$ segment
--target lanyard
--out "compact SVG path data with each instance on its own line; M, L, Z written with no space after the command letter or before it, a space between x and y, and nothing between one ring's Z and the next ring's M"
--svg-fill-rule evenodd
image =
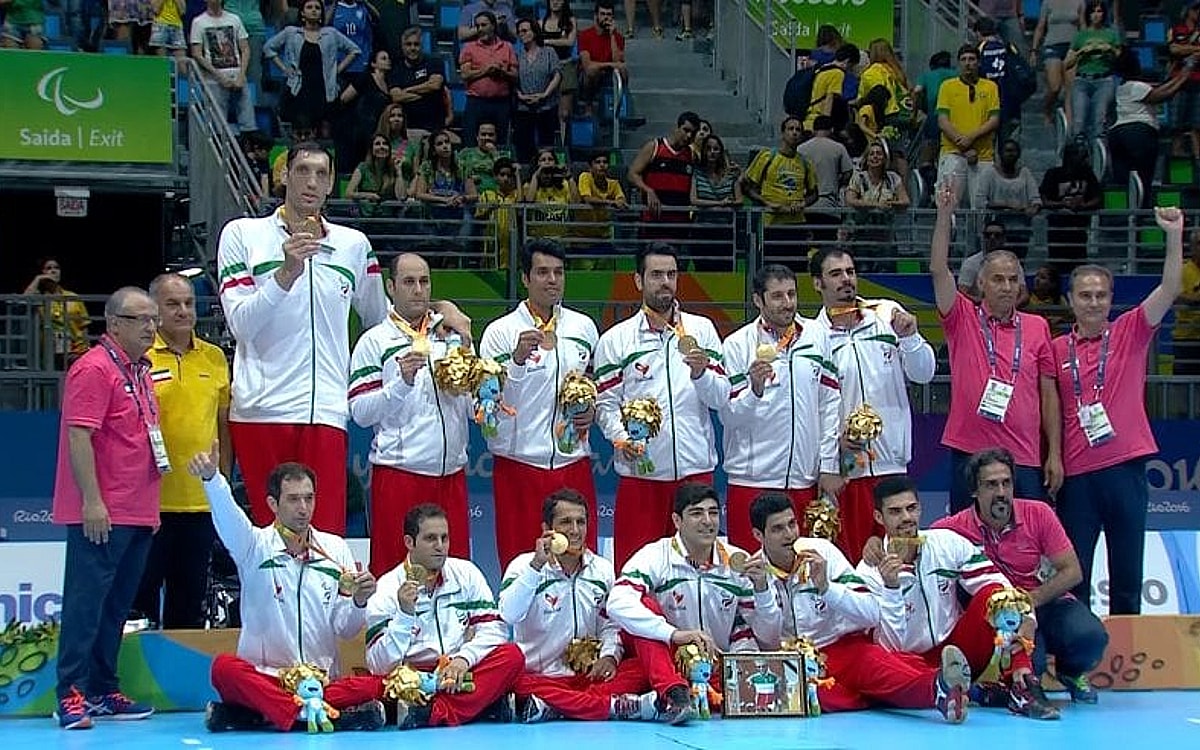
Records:
M687 334L682 321L682 316L677 306L672 310L673 316L678 321L674 324L670 323L667 317L658 313L647 306L643 305L643 311L649 323L652 330L660 333L666 330L673 330L679 339L683 339Z
M124 384L134 402L137 409L139 418L148 428L157 424L157 411L152 397L147 392L146 405L152 421L147 420L146 413L140 397L142 393L142 376L139 374L136 380L130 376L130 369L136 367L140 371L144 366L140 363L131 362L128 366L123 363L118 355L106 339L102 338L100 342L114 364L124 379Z
M997 362L996 343L990 326L981 305L977 305L976 309L982 334L984 339L990 373L995 377ZM1014 352L1011 367L1011 383L1015 386L1020 369L1020 363L1022 355L1022 325L1019 313L1013 311L1014 337Z
M1077 403L1081 405L1083 393L1079 362L1076 345L1076 335L1073 331L1068 339L1069 361L1072 377L1073 390ZM1097 401L1104 388L1107 359L1109 355L1110 329L1106 328L1102 335L1101 353L1098 362L1093 392Z

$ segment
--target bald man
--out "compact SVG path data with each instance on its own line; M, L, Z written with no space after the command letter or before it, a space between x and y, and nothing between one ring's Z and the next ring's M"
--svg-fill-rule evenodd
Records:
M400 254L394 259L386 289L392 302L385 320L362 334L352 354L349 394L350 415L358 425L374 429L370 459L372 466L370 517L371 548L370 567L377 576L389 571L403 559L402 522L409 509L430 501L444 508L451 528L469 529L465 470L472 406L470 397L449 395L439 388L431 376L432 365L450 350L440 318L430 308L431 290L430 271L426 260L415 254ZM463 533L451 537L450 555L469 559L469 534Z

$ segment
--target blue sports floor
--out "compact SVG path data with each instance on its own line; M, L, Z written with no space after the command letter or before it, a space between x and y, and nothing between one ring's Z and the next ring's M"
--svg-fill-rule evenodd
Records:
M430 746L437 748L476 748L480 750L753 750L909 750L947 748L970 750L1089 750L1115 748L1134 750L1200 750L1200 691L1103 693L1098 706L1065 706L1061 721L1039 722L1011 715L1005 710L973 707L965 724L947 727L935 711L872 711L827 715L814 719L743 719L696 721L681 727L635 722L555 722L529 726L476 724L463 727L415 730L399 734L391 727L372 733L351 732L328 735L283 734L274 732L210 734L203 729L201 714L162 714L143 722L103 723L87 731L63 732L49 719L9 719L0 721L0 750L24 749L105 750L239 750L311 749L336 750Z

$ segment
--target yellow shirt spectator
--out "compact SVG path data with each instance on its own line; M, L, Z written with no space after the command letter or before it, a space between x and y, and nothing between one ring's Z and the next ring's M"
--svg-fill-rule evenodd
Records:
M859 95L860 99L877 86L883 86L891 95L885 108L884 116L888 117L899 112L902 99L908 96L903 86L898 80L893 70L883 63L872 63L861 73L859 85Z
M998 89L994 82L981 78L972 85L965 83L959 76L944 82L939 91L936 107L937 115L946 115L954 129L963 134L974 132L991 117L1000 115L1000 103ZM979 162L993 162L995 131L975 140L972 144L977 153ZM941 136L941 154L956 153L960 150L943 132Z
M804 125L805 130L811 133L816 117L830 112L831 98L842 94L845 76L844 70L835 65L817 73L813 81L813 86L809 108L805 118ZM860 89L865 91L870 89Z
M759 193L767 204L786 203L804 203L808 193L816 194L818 188L816 172L808 160L798 153L788 157L775 150L764 150L759 152L746 171L746 178L759 186ZM786 213L771 211L764 216L765 225L805 223L803 211Z
M153 21L161 25L182 28L183 24L182 19L183 3L176 0L152 0L152 6L156 12Z
M519 201L519 190L514 190L508 194L489 188L480 193L475 212L476 219L490 221L484 243L494 247L498 268L507 268L511 250L512 230L515 218L515 211L512 207Z
M618 181L610 177L606 179L603 191L597 187L594 175L588 170L578 176L578 192L581 200L585 201L589 198L611 201L625 201L626 197L622 188ZM605 226L580 227L577 233L580 236L603 238L612 238L611 212L608 208L599 207L592 209L582 209L577 211L576 220L581 223L605 224Z
M572 187L568 177L558 187L537 186L533 203L539 204L537 208L527 213L527 234L536 237L563 237L569 234L568 229L571 219Z
M1194 260L1190 258L1183 263L1181 281L1181 292L1178 298L1179 303L1176 307L1176 319L1172 337L1176 340L1200 340L1200 268Z
M161 511L166 512L208 512L210 508L200 481L185 470L188 463L197 453L209 451L218 434L218 418L227 418L230 401L230 379L228 365L224 352L216 346L193 335L191 348L181 355L174 353L160 335L156 336L155 343L147 353L159 408L160 425L173 471L162 476L161 495Z

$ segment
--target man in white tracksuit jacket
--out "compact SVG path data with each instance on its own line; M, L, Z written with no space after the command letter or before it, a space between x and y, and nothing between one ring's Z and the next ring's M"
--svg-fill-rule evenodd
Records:
M455 726L475 720L508 692L524 667L522 651L507 640L507 628L496 607L494 596L478 566L468 560L448 557L450 531L445 513L435 504L420 504L410 510L404 520L404 538L409 557L380 578L377 592L371 597L367 607L366 662L373 675L387 675L400 665L437 674L438 692L426 705L398 701L398 725L402 730L426 726ZM463 690L468 681L474 684L472 690Z
M797 315L796 275L785 266L770 263L755 274L753 300L761 315L726 338L724 345L724 360L731 384L729 398L719 411L724 427L725 469L729 477L726 520L727 535L731 543L748 548L753 545L748 511L754 498L768 488L791 496L799 514L817 497L818 490L835 498L842 484L837 465L837 424L840 406L840 391L825 329Z
M711 319L681 311L676 296L679 253L670 245L656 242L639 248L634 282L643 295L642 310L603 333L598 344L595 365L598 384L597 420L605 437L617 446L613 464L619 476L614 523L615 562L620 565L640 546L673 533L669 520L676 489L687 481L711 483L717 457L711 411L722 408L728 399L729 383L724 371L719 337ZM641 475L636 467L645 464L631 448L623 448L629 437L621 418L621 403L640 398L654 398L663 412L661 431L648 441L643 458L648 458L654 467Z
M541 500L563 486L579 491L589 503L588 546L595 550L597 529L596 502L588 433L596 415L593 407L567 421L558 402L564 381L570 374L588 375L599 336L593 319L562 304L565 282L565 250L559 242L545 238L527 241L521 254L522 280L530 295L509 313L488 324L480 340L480 353L507 366L504 399L518 411L513 419L501 420L497 434L487 441L493 457L493 485L497 550L501 564L506 564L526 549L528 535L541 524Z
M344 713L339 727L345 729L352 716L355 728L376 729L383 725L382 684L378 678L345 675L339 662L339 640L355 638L366 625L366 604L376 589L376 579L368 572L362 572L343 538L318 530L311 523L316 502L314 473L308 467L293 463L281 464L267 478L267 503L275 517L271 526L255 527L235 501L228 482L217 470L219 458L215 444L212 453L197 455L187 469L202 480L217 533L237 566L239 576L241 627L236 655L219 653L213 660L211 681L222 702L209 704L205 722L210 731L260 728L264 720L282 731L290 730L298 717L295 696L280 687L279 671L305 664L325 671L331 681L325 688L324 700Z
M444 329L439 325L440 317L430 310L430 271L427 262L416 254L400 254L394 259L387 287L393 303L386 319L360 336L351 357L349 409L356 424L375 430L370 453L371 473L370 529L371 533L371 571L382 576L404 557L401 526L408 510L422 502L434 502L444 509L454 528L469 529L469 509L465 468L473 403L469 395L448 395L435 382L431 374L435 363L450 352ZM455 536L451 552L458 557L470 557L470 534Z
M839 248L823 248L810 259L810 271L815 288L821 294L823 306L815 321L828 332L841 386L841 412L837 430L841 440L843 473L850 479L839 495L840 529L838 544L852 562L858 562L867 539L880 532L874 521L873 489L882 476L905 474L912 457L912 418L907 384L931 382L937 368L934 352L918 330L916 317L891 300L864 300L859 297L853 256ZM882 434L865 445L853 444L844 439L846 419L865 403L882 418Z

